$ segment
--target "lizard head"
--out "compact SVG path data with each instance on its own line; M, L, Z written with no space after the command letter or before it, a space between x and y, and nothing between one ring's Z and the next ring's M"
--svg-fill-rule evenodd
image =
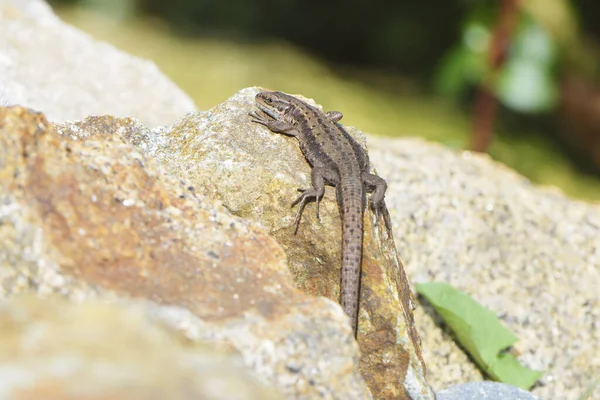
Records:
M281 92L259 92L255 98L259 109L273 118L279 120L290 111L290 109L293 104L294 98Z

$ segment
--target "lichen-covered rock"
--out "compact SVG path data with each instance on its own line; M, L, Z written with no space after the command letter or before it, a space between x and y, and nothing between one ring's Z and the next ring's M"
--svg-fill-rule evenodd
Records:
M5 103L22 105L41 111L52 121L81 119L89 115L110 114L123 117L134 117L151 126L171 123L174 119L195 108L191 99L157 69L154 63L124 53L105 43L98 42L86 34L61 21L44 0L0 0L0 106L4 98Z
M43 299L26 297L0 301L0 392L3 400L45 399L66 400L131 399L277 400L285 397L258 383L248 372L240 358L199 343L192 342L163 328L150 312L155 306L143 303L131 303L109 304L90 301L78 304L58 299Z
M446 282L466 292L495 312L519 339L512 351L528 367L545 372L540 384L532 389L533 394L545 399L576 399L598 375L600 364L600 210L598 205L572 200L557 191L536 187L523 177L484 156L467 152L459 153L441 146L415 139L394 140L369 137L371 159L389 185L387 201L392 213L397 244L413 283L435 281ZM429 369L428 378L436 389L481 378L480 373L447 334L438 329L420 306L415 316L424 342L424 357Z
M58 127L63 135L58 135L43 116L19 107L0 108L0 298L23 292L34 292L42 296L57 294L75 300L94 298L123 301L130 298L150 300L171 310L157 313L172 329L183 330L190 339L229 345L239 351L245 364L257 378L282 392L288 398L308 399L313 397L360 399L371 398L357 367L358 350L341 308L326 299L311 297L294 288L284 252L257 224L230 215L219 203L200 193L191 183L174 179L149 157L127 141L135 142L151 133L134 120L109 117L93 118L83 125L67 124Z

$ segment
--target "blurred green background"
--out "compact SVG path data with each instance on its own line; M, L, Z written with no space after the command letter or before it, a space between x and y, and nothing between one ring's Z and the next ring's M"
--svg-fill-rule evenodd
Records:
M600 203L600 2L596 0L440 0L416 1L284 0L52 0L51 4L63 19L100 40L106 41L129 53L154 60L158 67L192 97L199 109L209 109L247 86L259 86L309 96L325 107L344 112L344 123L379 136L418 136L459 149L481 149L539 184L557 186L571 196Z

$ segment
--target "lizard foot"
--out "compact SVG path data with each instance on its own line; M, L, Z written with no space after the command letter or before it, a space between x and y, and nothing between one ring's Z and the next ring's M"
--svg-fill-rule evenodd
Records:
M380 218L383 218L386 230L391 237L392 228L391 217L385 203L381 202L377 204L370 202L370 206L372 210L375 215L375 226L379 225Z
M320 198L319 194L317 190L313 188L306 189L298 189L302 194L292 203L292 207L299 204L299 207L296 216L294 220L295 230L295 234L297 233L302 213L306 204L310 199L315 198L316 200L316 215L318 220L320 221L319 206L319 202Z

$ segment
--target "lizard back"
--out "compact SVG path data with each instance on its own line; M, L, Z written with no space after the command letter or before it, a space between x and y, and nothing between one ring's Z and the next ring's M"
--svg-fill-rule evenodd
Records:
M296 220L298 221L306 199L310 197L316 199L318 212L319 199L323 196L325 183L336 187L336 197L342 219L341 301L343 309L350 318L353 329L356 335L357 329L363 242L363 217L366 206L366 183L375 188L374 196L378 204L382 202L386 186L385 181L369 173L369 160L366 151L337 123L343 116L338 112L324 113L320 110L292 96L279 92L262 92L255 96L260 113L251 113L253 120L266 126L272 131L296 137L304 156L312 167L311 176L312 188L304 190L304 194L296 202L302 200Z
M364 230L363 217L366 204L366 195L362 178L362 173L368 170L369 163L367 154L357 142L338 124L330 119L318 109L296 99L295 104L298 111L292 113L300 126L300 134L298 138L303 154L312 166L329 168L335 173L335 180L325 180L336 187L336 198L341 215L342 225L341 295L341 306L351 320L353 331L357 330L362 258L363 234Z

